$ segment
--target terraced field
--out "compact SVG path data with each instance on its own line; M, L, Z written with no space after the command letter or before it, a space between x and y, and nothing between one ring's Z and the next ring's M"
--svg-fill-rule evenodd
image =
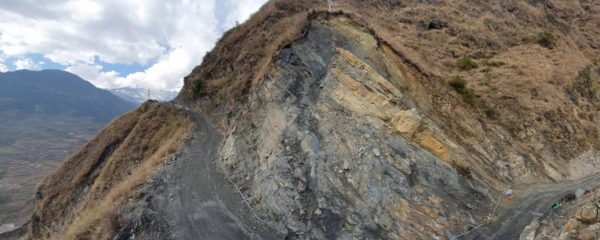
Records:
M0 232L8 231L25 223L31 214L33 208L32 197L38 182L54 170L59 167L62 161L90 139L102 126L99 124L86 119L53 118L41 120L32 119L21 121L3 121L0 133L2 140L0 146L0 190Z

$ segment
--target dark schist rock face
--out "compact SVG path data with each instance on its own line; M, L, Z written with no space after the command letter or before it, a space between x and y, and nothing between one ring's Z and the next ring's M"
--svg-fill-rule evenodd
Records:
M282 50L275 62L269 79L252 95L235 125L235 129L227 136L221 152L221 160L239 185L246 189L245 194L263 216L273 216L268 219L282 229L287 229L290 236L313 239L350 239L361 236L370 239L425 238L444 234L436 224L449 226L460 223L453 218L470 210L482 208L489 199L480 184L469 177L460 175L449 165L430 152L408 141L402 132L391 131L385 120L392 111L411 111L415 105L401 92L402 79L395 79L383 63L388 60L374 38L359 27L343 20L333 20L313 23L305 36ZM423 230L411 227L411 223L431 227Z

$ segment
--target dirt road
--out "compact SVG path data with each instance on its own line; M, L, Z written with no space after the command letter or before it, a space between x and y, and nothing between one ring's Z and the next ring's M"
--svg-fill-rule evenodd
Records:
M549 213L552 205L556 203L569 193L574 193L579 188L586 189L590 189L600 184L600 175L595 175L576 181L557 184L532 186L512 202L513 206L500 212L498 219L490 224L484 225L472 232L459 238L462 239L472 239L505 240L518 239L521 232L534 219Z
M285 239L277 231L264 224L254 216L249 208L244 202L238 190L228 182L226 177L215 161L217 154L222 143L223 137L206 119L194 113L188 111L195 119L197 128L193 134L193 139L187 144L178 160L175 172L175 182L171 185L177 188L173 203L169 205L170 215L174 216L179 239L195 240L246 239Z

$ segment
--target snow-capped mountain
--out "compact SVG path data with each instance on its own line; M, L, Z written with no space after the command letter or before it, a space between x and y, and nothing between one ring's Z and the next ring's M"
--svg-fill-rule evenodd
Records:
M145 102L148 98L148 89L140 88L127 87L123 88L110 89L109 91L123 99L134 103L139 104ZM158 90L154 90L150 89L149 97L153 100L164 101L168 101L173 100L177 96L178 92L172 91Z

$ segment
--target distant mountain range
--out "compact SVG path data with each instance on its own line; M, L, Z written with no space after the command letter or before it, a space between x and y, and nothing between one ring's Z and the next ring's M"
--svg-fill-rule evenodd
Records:
M69 115L76 117L90 117L100 122L107 122L117 116L133 108L135 105L116 96L108 91L96 88L90 83L74 74L58 70L51 70L35 71L21 70L12 72L0 73L0 112L8 112L22 114Z
M109 91L123 99L133 103L140 104L148 100L148 89L140 88L126 87L124 88L110 89ZM178 92L173 91L157 90L150 90L150 99L161 101L168 101L173 100L177 96Z

